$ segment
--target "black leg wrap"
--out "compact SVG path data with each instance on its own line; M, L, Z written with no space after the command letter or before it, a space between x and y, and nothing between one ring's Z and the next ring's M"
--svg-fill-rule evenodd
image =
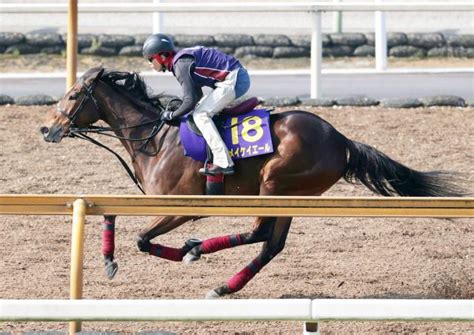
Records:
M143 237L139 237L141 236L137 237L137 247L139 251L146 252L150 252L151 245L149 241L142 238Z
M207 180L206 185L206 195L223 195L224 193L224 183L222 182L216 182Z

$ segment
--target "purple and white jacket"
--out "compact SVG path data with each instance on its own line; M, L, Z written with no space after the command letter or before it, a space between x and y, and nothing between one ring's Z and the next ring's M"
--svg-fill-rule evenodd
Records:
M201 46L194 47L181 49L174 57L173 62L173 69L176 62L182 57L186 55L191 56L195 59L195 63L193 71L190 73L196 85L201 87L204 86L215 88L216 83L225 80L226 76L232 71L243 67L239 61L232 56L223 53L215 49Z

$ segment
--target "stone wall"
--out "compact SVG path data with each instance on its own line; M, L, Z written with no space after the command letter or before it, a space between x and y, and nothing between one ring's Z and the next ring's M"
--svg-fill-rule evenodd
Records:
M236 34L218 34L216 35L173 35L177 48L199 45L214 47L238 57L258 57L279 58L310 57L310 35L293 36L260 34L256 35ZM392 32L387 35L388 55L394 57L459 57L474 58L474 35L470 34L458 35L435 33L402 33ZM79 34L78 39L79 54L103 56L141 56L142 44L148 35L139 35ZM0 32L0 53L11 54L32 54L36 53L59 54L65 52L65 46L66 36L55 33L23 33ZM323 34L323 57L370 57L375 55L374 34L350 33Z
M384 99L379 100L364 96L355 96L336 98L311 99L301 100L297 97L275 97L264 99L259 99L261 105L271 107L279 107L303 105L309 107L342 107L347 106L360 107L379 106L387 108L410 108L439 106L460 107L474 107L474 100L466 100L462 97L450 95L443 95L441 96L429 96L417 98L406 98ZM7 95L0 93L0 106L5 105L15 105L25 106L36 105L51 105L58 102L58 98L42 94L22 96L15 99ZM179 97L165 95L161 100L162 105L166 105L171 99L179 99Z

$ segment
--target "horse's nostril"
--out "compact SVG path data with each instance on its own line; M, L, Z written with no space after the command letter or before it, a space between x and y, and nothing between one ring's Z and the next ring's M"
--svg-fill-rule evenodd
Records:
M40 126L40 130L41 134L45 135L49 132L49 128L45 126L41 127Z

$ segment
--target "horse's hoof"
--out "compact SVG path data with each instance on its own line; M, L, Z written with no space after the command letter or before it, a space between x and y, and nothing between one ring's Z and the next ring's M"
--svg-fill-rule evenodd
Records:
M184 247L183 245L182 249L186 255L186 253L187 253L192 249L197 246L202 244L202 240L195 238L191 238L184 242Z
M190 264L200 259L200 254L196 254L192 252L193 250L192 248L183 258L183 262L187 264Z
M231 293L229 288L225 283L224 285L217 288L208 292L206 295L206 299L214 299L219 298Z
M207 299L215 299L220 298L220 295L215 291L217 290L211 290L208 292L207 293L205 297Z
M114 261L106 261L105 266L105 270L106 274L109 279L113 279L116 274L118 270L118 264Z
M193 238L186 241L184 246L183 249L186 253L183 258L183 262L187 264L189 264L196 261L200 259L201 255L201 247L202 241L198 239L194 238Z

